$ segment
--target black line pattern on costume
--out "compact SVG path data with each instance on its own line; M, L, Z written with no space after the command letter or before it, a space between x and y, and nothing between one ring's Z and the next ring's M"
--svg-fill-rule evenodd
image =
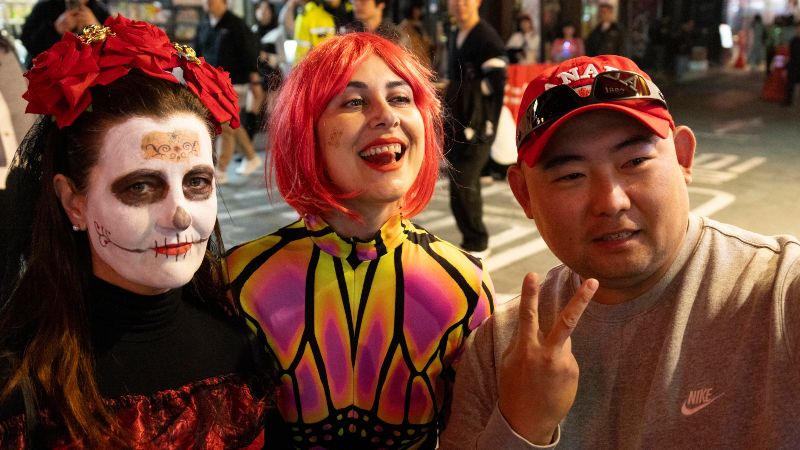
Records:
M355 332L350 350L356 350L362 327L362 323L372 286L379 263L379 259L370 261L365 274L365 278L358 309L355 327ZM352 360L355 364L356 351L352 351Z
M314 284L316 280L315 275L319 261L321 249L315 246L312 251L312 257L308 267L306 279L306 307L305 311L306 317L305 327L300 347L309 346L321 380L328 381L327 369L317 339L315 338L314 315L315 311ZM324 382L320 384L323 389L328 410L334 410L329 384ZM296 365L292 367L293 371L298 367Z
M452 372L447 364L447 344L452 332L461 330L465 334L469 332L469 322L481 297L488 287L483 283L476 291L451 262L434 251L429 244L439 241L434 236L416 232L402 224L408 242L419 247L454 280L463 299L466 311L437 336L439 340L422 367L417 369L412 360L408 337L405 333L405 298L403 262L404 244L396 248L392 256L369 261L365 268L361 263L351 267L347 259L333 258L334 273L349 331L351 364L355 367L367 304L377 281L377 271L388 269L382 265L392 264L395 279L394 298L382 299L388 308L394 308L393 321L388 324L386 349L379 366L372 405L366 409L352 405L334 409L328 377L314 323L314 295L316 276L322 254L318 246L314 245L306 271L304 331L290 366L279 370L285 381L291 382L298 420L287 424L290 440L294 448L308 448L319 446L330 449L351 449L372 448L403 449L413 445L420 445L425 449L435 449L436 435L435 420L440 417L444 393L434 396L437 380L429 377L429 370L436 361L440 363L444 382ZM296 370L307 350L312 356L327 407L327 417L319 422L305 424ZM401 400L403 408L402 424L389 424L379 417L381 395L389 378L392 361L395 357L408 371L405 398ZM280 239L246 265L244 270L231 285L238 299L245 283L270 257L293 240L325 235L333 231L329 228L310 232L304 229L284 229L271 236L279 235ZM432 404L434 417L424 423L410 423L410 409L412 402L412 388L415 382L424 386ZM356 273L363 277L363 284L356 282L352 287L362 286L358 300L347 282ZM355 317L349 303L359 300ZM266 336L260 333L262 341L266 343ZM270 354L276 359L276 353L270 350ZM250 317L251 323L258 324Z
M296 240L303 239L308 235L303 228L290 228L297 225L300 219L282 228L271 235L279 237L279 241L247 263L241 272L235 279L230 282L229 288L232 292L234 298L240 299L242 289L244 285L260 267L276 253L290 243ZM226 253L226 258L241 248L245 244L241 244L234 247ZM257 323L254 318L251 317L254 323Z
M338 285L341 304L346 320L348 338L350 339L351 344L355 341L354 335L355 331L354 323L350 306L350 293L345 279L343 266L341 260L334 257L333 262L335 277ZM356 350L355 346L350 344L351 364L353 364L355 360Z

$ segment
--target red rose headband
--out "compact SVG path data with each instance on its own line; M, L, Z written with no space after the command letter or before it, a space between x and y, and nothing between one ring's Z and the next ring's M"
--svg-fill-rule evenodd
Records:
M239 126L239 109L237 95L233 89L229 74L205 62L204 58L198 58L190 47L171 43L166 34L160 29L146 22L130 20L122 16L108 18L103 26L95 25L85 28L80 36L67 32L60 41L34 59L32 68L24 75L29 81L28 90L22 95L29 103L25 112L53 116L59 128L71 125L92 103L90 88L99 85L106 85L128 74L133 68L146 75L185 85L197 96L209 111L209 115L215 126L217 134L221 132L220 124L229 123L234 128Z

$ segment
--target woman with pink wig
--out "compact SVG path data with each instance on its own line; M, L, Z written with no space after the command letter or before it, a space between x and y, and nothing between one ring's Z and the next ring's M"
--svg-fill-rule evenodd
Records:
M270 127L271 175L284 199L301 215L300 219L275 232L233 249L227 257L231 292L262 339L279 375L279 419L269 427L273 444L295 448L434 448L457 358L468 334L490 314L493 308L493 285L481 262L408 220L425 208L432 195L442 157L441 105L431 84L432 73L400 47L374 34L353 33L331 38L310 52L290 75L277 100Z

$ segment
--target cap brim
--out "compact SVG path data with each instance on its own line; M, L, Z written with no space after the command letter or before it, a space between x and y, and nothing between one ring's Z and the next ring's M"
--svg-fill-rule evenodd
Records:
M644 105L639 105L635 108L627 106L623 103L599 103L584 106L571 111L555 121L539 134L531 137L518 151L518 162L524 161L530 168L536 164L550 138L562 124L578 115L589 111L603 109L618 111L624 113L637 120L661 138L666 138L674 127L674 123L667 109L662 105L655 103Z

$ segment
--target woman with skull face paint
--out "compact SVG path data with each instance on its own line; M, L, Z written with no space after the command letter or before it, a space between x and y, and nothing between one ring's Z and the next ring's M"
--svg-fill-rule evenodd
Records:
M249 331L222 289L221 243L217 221L212 136L225 121L237 126L237 101L227 74L196 58L190 48L171 44L164 33L152 25L116 17L77 36L71 34L37 58L28 74L28 112L43 114L23 141L14 160L11 211L15 224L1 268L3 305L0 322L0 448L246 448L263 446L265 415L270 402L267 372L250 342Z
M271 172L284 199L300 213L301 219L271 234L232 249L226 260L233 296L261 336L279 372L278 409L281 417L268 427L277 448L365 449L435 448L438 429L447 407L449 386L465 337L492 312L493 288L483 263L408 221L422 210L431 198L442 159L441 106L430 81L432 73L397 45L374 34L353 33L331 38L312 50L289 76L280 94L270 127Z

